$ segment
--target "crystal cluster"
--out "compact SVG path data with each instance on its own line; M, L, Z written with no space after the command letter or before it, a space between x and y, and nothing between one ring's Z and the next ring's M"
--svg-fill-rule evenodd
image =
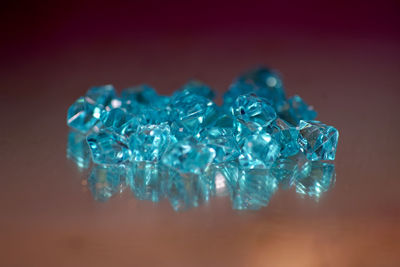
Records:
M314 120L317 112L297 95L287 99L282 81L277 73L261 66L245 73L235 79L223 97L223 103L220 107L213 102L216 93L206 84L193 80L184 85L171 96L160 95L147 84L124 89L119 96L112 85L93 87L68 108L67 123L71 129L68 139L67 155L82 168L88 168L91 161L95 164L88 180L88 186L96 199L103 201L122 190L125 184L138 199L157 202L167 197L175 210L187 209L208 201L212 196L229 195L234 209L258 209L266 205L277 189L294 187L297 193L317 198L333 184L335 178L334 165L326 161L334 160L339 133L335 128Z

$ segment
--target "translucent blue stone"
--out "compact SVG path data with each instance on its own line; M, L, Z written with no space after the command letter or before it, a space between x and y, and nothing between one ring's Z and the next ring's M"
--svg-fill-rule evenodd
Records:
M214 149L206 146L206 145L199 143L195 140L191 139L185 139L171 145L164 154L162 158L162 163L180 173L188 173L199 174L203 173L206 168L212 163L216 155L216 153Z
M132 169L131 176L127 177L127 183L134 194L138 199L143 200L149 200L154 202L158 202L165 196L166 190L166 184L168 177L168 170L163 166L157 163L149 162L135 162L131 165Z
M128 146L128 141L125 137L114 132L110 131L106 129L102 129L97 133L90 134L87 138L87 141L91 150L92 158L93 162L99 164L118 164L126 162L131 159L131 152Z
M173 170L170 170L168 179L167 184L167 196L171 205L175 211L179 211L186 210L193 207L197 207L201 202L206 202L210 193L208 191L208 187L199 177L199 175L193 174L184 174L177 172Z
M231 168L228 182L232 204L234 209L245 210L247 209L256 210L268 205L270 199L277 189L278 188L278 184L275 178L269 174L269 169L237 169Z
M176 129L182 129L185 134L193 136L197 134L200 130L210 124L216 118L217 114L217 108L215 104L210 100L204 97L198 95L192 94L185 94L184 92L180 92L175 95L172 101L172 118L177 125Z
M239 157L239 161L242 167L250 169L259 168L267 168L279 157L280 153L280 147L278 143L267 133L260 133L245 137L241 151L242 152Z
M143 84L125 89L121 93L122 107L126 108L130 113L138 114L143 107L164 108L169 102L169 98L165 96L158 95L156 91L151 87L147 85Z
M233 129L222 128L218 127L213 127L209 128L206 128L200 131L199 136L199 141L204 144L214 149L216 153L216 155L214 159L214 163L221 163L233 160L239 156L240 150L238 145L233 135Z
M86 141L86 136L78 132L71 130L68 135L67 152L67 157L73 161L79 168L83 169L87 169L90 165L90 151L88 145Z
M339 133L334 127L323 124L318 121L300 121L298 128L300 132L299 139L300 146L302 151L306 154L307 158L313 161L318 160L334 160L337 146Z
M91 87L87 92L85 96L85 98L89 103L99 105L103 107L109 106L114 98L116 98L116 93L114 87L111 85L102 85L104 86L99 86Z
M115 131L117 133L121 134L123 129L124 128L126 123L130 120L131 117L124 109L120 108L114 108L116 109L112 109L109 111L103 110L100 117L103 127L107 128L111 131Z
M273 107L269 105L268 101L253 94L248 94L239 96L232 107L232 113L236 120L237 120L252 132L257 132L262 130L270 124L276 119L277 115Z
M286 97L281 78L277 75L279 74L267 68L263 67L259 67L248 72L240 76L237 80L244 81L256 85L258 89L255 92L258 96L263 97L269 100L274 106L278 105L286 100Z
M200 81L196 80L191 80L184 85L183 85L180 91L186 94L194 94L205 97L211 100L214 99L215 95L215 94L211 87L204 83Z
M300 179L305 177L309 175L311 168L311 162L307 160L303 154L300 153L295 156L286 158L280 158L276 160L273 164L271 168L271 174L276 178L280 185L283 189L287 189L291 187L295 183L296 179Z
M313 107L306 104L300 96L296 95L288 99L287 103L285 103L285 105L280 108L279 112L279 116L281 117L289 122L294 125L298 125L301 119L302 120L313 120L317 117L317 113L313 108Z
M297 154L300 150L299 141L298 143L299 136L299 132L297 128L290 125L283 120L278 117L271 125L267 131L268 131L279 144L281 148L280 154L284 157L288 157Z
M159 161L161 157L170 143L172 142L174 138L171 134L170 127L165 122L160 124L152 125L143 125L138 128L137 132L132 135L129 139L129 147L132 152L133 160L138 161L150 161L155 162Z
M67 115L67 122L68 126L80 132L85 134L92 130L94 126L98 123L102 112L102 107L90 103L83 97L81 97L77 100L69 107Z
M125 179L129 174L130 170L122 166L96 165L95 164L88 179L88 186L95 200L100 201L107 201L111 197L122 192L125 187Z
M137 132L138 128L143 124L145 124L146 120L145 120L144 116L140 115L132 115L128 118L130 119L120 127L121 131L120 133L128 138L133 134Z
M233 82L223 96L223 105L224 109L228 111L235 101L240 95L246 95L244 94L254 93L257 91L257 87L253 84L242 80L238 80Z
M296 179L296 192L302 195L307 195L314 198L319 198L322 194L328 190L334 185L335 179L335 172L334 165L328 163L317 161L311 163L311 168L309 174L305 177L303 177Z

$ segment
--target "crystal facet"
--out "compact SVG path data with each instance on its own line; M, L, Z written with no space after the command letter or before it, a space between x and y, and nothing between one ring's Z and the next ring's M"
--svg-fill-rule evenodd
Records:
M215 97L215 94L213 90L209 86L202 82L197 80L191 80L184 85L183 85L180 92L184 92L184 94L193 94L202 96L207 98L211 100Z
M275 122L269 127L268 131L279 144L281 148L280 152L282 156L287 157L297 154L301 150L298 142L299 132L296 128L291 126L283 120L278 117Z
M87 141L91 150L93 162L100 164L118 164L123 163L130 160L131 156L131 152L128 147L128 143L127 139L123 136L110 131L105 129L103 129L96 133L91 134L87 137Z
M298 128L300 132L299 141L301 149L306 155L308 159L315 161L316 160L335 160L336 149L338 141L338 137L339 133L334 127L323 124L318 121L303 121L301 120L299 124Z
M87 92L85 96L85 98L89 103L94 104L101 105L99 106L105 107L111 104L112 100L116 97L116 93L114 87L111 85L102 85L104 86L99 86L91 87Z
M96 105L88 102L84 97L81 97L69 107L67 117L67 122L68 126L85 134L89 132L98 122L100 118L102 110L101 106L96 106Z
M68 135L67 152L67 157L73 160L73 161L79 168L86 169L89 167L90 163L90 151L88 145L86 141L86 136L80 133L73 130L71 130Z

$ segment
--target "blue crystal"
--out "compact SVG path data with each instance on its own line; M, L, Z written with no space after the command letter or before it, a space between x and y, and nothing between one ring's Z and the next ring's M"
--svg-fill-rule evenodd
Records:
M296 95L292 97L291 97L285 105L280 108L279 112L279 116L286 120L294 125L298 125L301 119L302 120L312 120L316 118L317 114L317 113L313 108L313 107L308 105L304 102L300 96Z
M273 137L280 145L281 149L280 154L284 157L288 157L296 154L300 151L300 147L298 142L299 134L299 130L294 127L290 125L283 120L279 118L277 118L268 130L268 131Z
M120 129L121 129L120 133L125 136L129 138L132 134L136 133L140 125L141 125L146 121L143 115L133 115L131 116L130 116L128 121L122 125Z
M255 210L268 205L270 198L275 192L278 186L276 179L270 174L268 169L237 169L236 173L232 168L228 180L233 208L241 210L250 209Z
M210 124L216 118L217 114L217 108L215 104L210 100L204 97L198 95L192 94L187 94L180 92L175 95L172 101L172 107L173 113L172 118L177 125L176 129L182 129L185 134L193 136L197 134L200 130Z
M124 109L120 108L114 108L116 109L112 109L109 111L103 110L103 111L100 118L104 127L109 129L110 131L114 131L117 133L121 134L123 129L125 125L130 119L131 117Z
M215 94L211 87L200 81L196 80L191 80L184 85L182 87L179 92L183 92L185 94L194 94L205 97L211 100L214 99L215 95Z
M196 207L202 202L206 202L209 194L207 185L199 178L199 175L193 174L185 174L179 173L173 170L170 170L167 185L167 195L171 205L175 211L180 211L185 210L192 207Z
M255 93L257 89L255 85L245 81L240 80L232 83L229 88L227 92L224 94L223 99L223 105L224 109L228 111L235 101L238 96L243 95L251 93Z
M206 145L199 143L195 140L191 139L186 139L173 144L167 149L162 159L162 163L171 168L181 173L188 173L201 174L206 168L214 159L216 154L215 150L206 146Z
M244 139L242 150L239 159L241 166L251 169L256 168L264 168L268 167L279 157L280 153L280 147L278 143L267 133L261 133L248 136Z
M199 132L199 141L214 149L216 153L214 160L215 163L220 163L233 160L240 154L240 150L233 135L233 131L226 128L214 127L206 128Z
M336 148L337 146L339 133L334 127L323 124L318 121L303 121L301 120L299 124L298 128L300 132L299 141L301 149L306 155L308 159L315 161L316 160L335 160Z
M294 156L286 158L280 158L275 161L271 168L271 174L279 181L280 185L283 189L287 189L295 183L296 179L300 179L305 177L309 175L311 168L311 162L307 160L303 154L300 153Z
M166 168L161 165L157 163L149 162L134 162L132 165L132 175L127 178L127 183L134 194L138 199L143 200L150 200L154 202L158 202L160 200L165 196L166 186L166 181L168 176L168 172Z
M121 92L121 98L123 107L124 107L130 112L137 114L142 108L147 107L160 108L164 108L169 102L169 98L165 96L158 95L156 91L151 87L147 85L143 84L125 89Z
M328 163L317 161L313 161L311 167L310 171L308 176L296 179L296 192L302 195L307 195L314 198L319 198L322 194L328 190L334 185L335 179L335 174L334 165Z
M99 105L103 107L109 106L114 98L116 98L115 88L111 85L102 85L104 86L99 86L91 87L87 92L85 96L86 100L90 103Z
M237 98L232 108L232 113L235 118L242 124L248 128L251 132L255 132L260 131L274 121L277 117L276 113L273 108L269 105L268 101L264 99L253 94L248 94L246 95L242 95Z
M85 134L92 130L94 126L98 123L101 115L102 109L100 106L97 106L88 102L84 97L81 97L71 105L68 110L67 117L67 122L68 126Z
M170 128L167 123L162 123L157 125L144 125L139 127L136 133L131 136L129 140L129 146L132 152L133 159L136 161L152 161L154 162L159 161L162 155L165 151L168 146L175 137L171 136Z
M91 150L93 163L102 164L118 164L123 163L131 159L131 152L128 147L128 140L123 136L105 129L102 129L97 133L90 134L87 138L87 141Z
M125 179L129 174L130 170L122 166L96 165L95 164L88 179L88 186L95 200L102 201L107 201L110 197L114 195L122 192L125 186Z
M90 163L90 151L88 145L86 141L86 136L78 132L71 130L68 135L67 152L67 157L71 159L79 168L86 169L89 167Z

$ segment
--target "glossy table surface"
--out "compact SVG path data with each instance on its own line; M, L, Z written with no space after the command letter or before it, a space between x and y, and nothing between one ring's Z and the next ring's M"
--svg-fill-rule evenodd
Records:
M78 46L67 45L39 51L2 67L0 116L2 123L0 136L1 166L0 185L0 266L273 266L396 266L400 261L400 161L399 146L400 49L398 43L390 41L341 40L281 38L274 40L250 35L242 40L235 40L235 36L202 36L176 39L165 37L155 40L128 41L118 43L104 42L95 46L90 44ZM340 135L336 161L336 185L317 201L297 195L294 190L280 191L273 196L268 206L258 211L234 211L228 198L216 198L206 205L183 212L174 212L166 200L157 204L136 200L128 190L104 203L95 202L83 182L88 172L80 172L73 163L66 158L66 143L68 131L65 121L67 107L91 85L112 83L119 89L134 84L149 83L162 93L170 93L190 78L195 77L208 83L222 93L236 74L259 63L265 63L282 72L288 95L299 94L319 112L318 119L339 128Z

